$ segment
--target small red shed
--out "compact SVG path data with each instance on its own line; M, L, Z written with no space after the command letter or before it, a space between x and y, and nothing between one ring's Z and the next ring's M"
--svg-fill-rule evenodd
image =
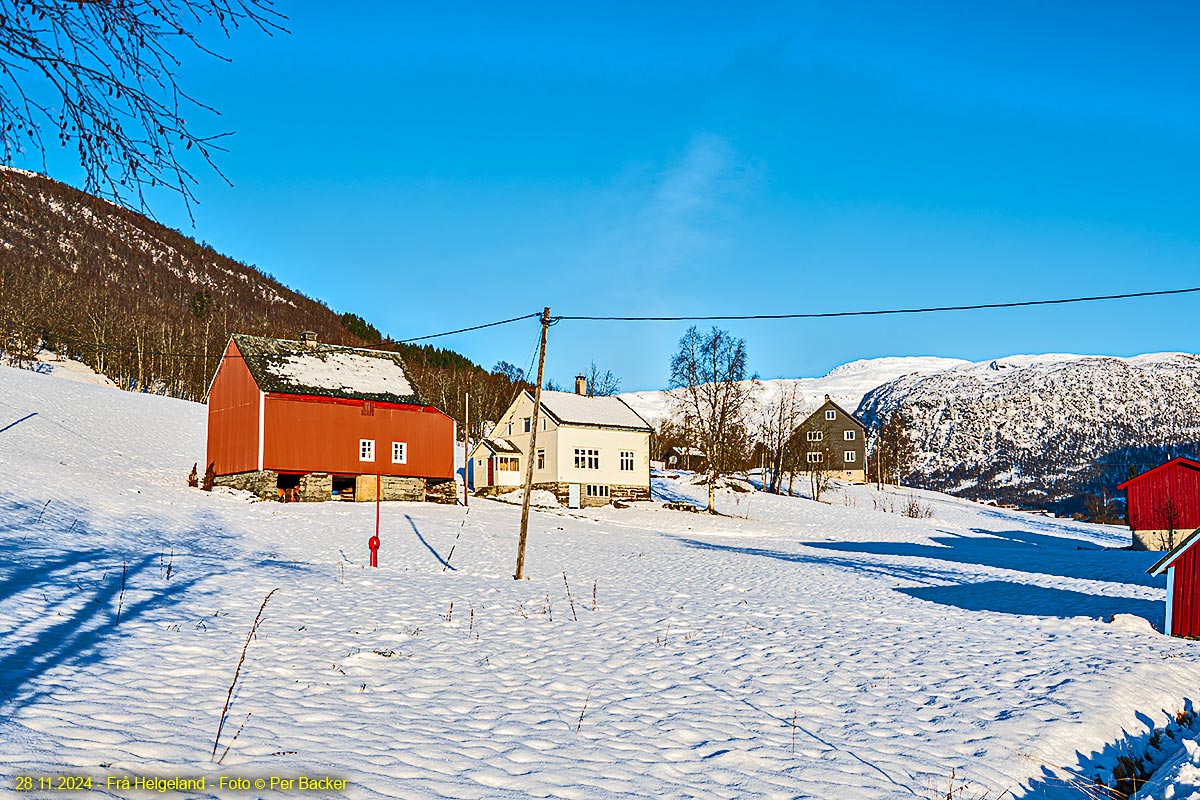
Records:
M1127 497L1127 515L1132 534L1133 550L1171 550L1186 533L1200 527L1200 463L1186 458L1176 458L1120 484L1117 488L1125 490Z
M353 499L374 501L378 485L384 499L424 500L427 486L453 480L455 423L449 416L424 402L398 353L323 344L307 333L301 342L236 334L232 336L208 391L208 461L216 474L215 484L250 490L262 497L301 500Z
M1200 636L1200 551L1193 546L1200 541L1200 527L1189 534L1147 572L1155 576L1167 573L1166 613L1164 630L1168 635L1195 638Z

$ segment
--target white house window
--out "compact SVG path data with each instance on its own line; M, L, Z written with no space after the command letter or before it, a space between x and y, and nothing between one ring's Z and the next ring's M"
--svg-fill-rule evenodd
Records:
M546 432L547 428L547 420L544 416L541 421L541 430Z
M407 463L407 445L403 442L392 442L392 463L397 464L403 464Z
M519 457L497 456L496 459L495 469L498 471L519 472Z
M856 438L856 432L853 430L845 430L844 433L844 441L854 441Z
M823 431L808 431L807 434L807 441L823 441Z
M360 439L360 461L365 462L374 462L375 458L375 441L368 439Z
M620 471L633 471L634 467L634 455L633 451L620 451Z
M600 469L599 451L595 449L574 448L574 466L578 469Z
M608 485L604 485L588 484L586 487L586 496L591 497L601 497L605 498L610 497L610 490Z
M825 412L825 419L831 421L836 419L836 411L831 409Z
M545 469L545 450L540 448L537 451L537 469Z
M807 452L807 462L812 464L819 463L823 462L823 452Z
M511 435L513 432L513 421L509 421L505 424L507 425L506 430L506 435Z
M523 420L523 432L531 432L532 428L532 417L524 417Z
M856 460L856 451L852 450L844 451L844 461L848 463L855 462Z

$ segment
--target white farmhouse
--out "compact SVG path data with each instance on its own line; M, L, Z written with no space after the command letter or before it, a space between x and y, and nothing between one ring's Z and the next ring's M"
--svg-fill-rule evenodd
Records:
M619 397L588 397L583 379L576 378L576 393L542 391L533 477L534 488L551 490L560 502L571 507L606 505L613 499L650 499L650 438L653 428ZM490 432L472 449L467 465L469 486L475 490L504 491L522 486L530 447L534 401L529 390L521 393Z

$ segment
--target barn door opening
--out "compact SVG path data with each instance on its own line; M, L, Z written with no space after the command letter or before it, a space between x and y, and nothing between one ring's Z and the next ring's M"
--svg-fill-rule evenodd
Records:
M352 476L334 476L332 479L332 495L335 500L353 501L355 498L356 477Z
M301 476L298 474L279 474L277 477L277 498L282 502L298 502L300 499L299 492L299 488Z

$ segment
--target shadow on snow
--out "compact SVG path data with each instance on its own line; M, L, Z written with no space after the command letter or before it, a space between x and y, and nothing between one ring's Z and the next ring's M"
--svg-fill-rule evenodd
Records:
M0 706L7 714L32 705L55 689L42 679L52 670L100 665L114 648L120 647L123 627L152 613L177 606L195 585L210 573L209 562L229 563L232 555L228 534L205 519L186 519L184 528L170 533L196 550L189 552L173 551L175 573L168 579L162 553L145 552L156 545L125 550L107 542L111 532L94 527L84 512L59 499L52 510L48 504L0 499L0 620L8 623L0 636ZM194 575L180 576L181 558Z
M974 536L966 536L945 531L932 539L935 544L899 542L807 542L806 546L839 552L927 559L1063 577L1112 582L1144 586L1165 586L1164 579L1150 576L1145 571L1162 555L1144 551L1108 550L1079 540L1021 530L993 531L973 528Z
M1137 615L1161 628L1165 609L1161 601L1095 594L1002 580L972 581L960 568L878 559L869 556L906 556L1040 573L1036 549L1021 539L986 540L983 547L954 548L902 543L805 543L806 547L844 552L846 556L805 553L714 543L671 536L687 547L770 558L795 563L839 568L870 576L899 579L923 585L915 587L895 587L895 591L919 599L972 611L1067 618L1078 616L1105 618L1121 613ZM1050 570L1049 574L1078 573L1072 576L1114 581L1112 562L1106 570L1103 556L1117 559L1137 555L1124 551L1069 551L1070 556L1088 556L1101 560L1077 570ZM1152 584L1157 580L1143 574L1129 583ZM973 537L954 537L959 540L982 541Z

